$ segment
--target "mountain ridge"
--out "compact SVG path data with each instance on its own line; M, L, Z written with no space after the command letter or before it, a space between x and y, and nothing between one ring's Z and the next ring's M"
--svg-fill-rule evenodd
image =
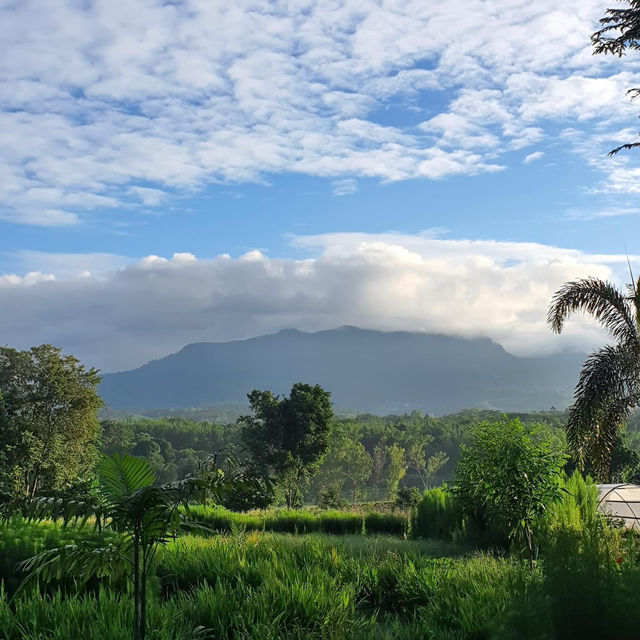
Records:
M241 340L190 343L178 351L129 371L105 374L99 390L109 407L132 409L201 407L221 403L246 401L246 394L255 388L270 389L275 393L287 393L294 382L318 383L330 392L336 407L379 413L416 408L436 415L476 406L503 410L534 410L568 406L584 355L569 350L548 356L516 357L488 338L462 338L433 334L398 331L385 332L345 325L339 328L308 333L294 328Z

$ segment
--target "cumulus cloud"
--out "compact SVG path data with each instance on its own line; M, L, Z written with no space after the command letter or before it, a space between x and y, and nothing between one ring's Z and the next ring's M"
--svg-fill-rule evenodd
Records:
M583 143L592 140L595 121L603 134L629 120L635 110L623 97L640 65L630 57L624 60L592 56L588 38L604 9L601 0L570 0L561 5L551 0L502 0L498 5L481 0L464 0L460 3L411 0L274 3L140 0L128 1L25 0L0 6L0 142L0 220L50 226L75 224L90 210L127 206L157 206L166 201L166 192L197 189L210 182L258 181L273 173L292 172L328 177L333 180L373 177L381 180L428 179L501 170L501 154L544 141L548 124L571 121ZM415 117L398 119L396 126L381 125L376 116L388 107L423 114L423 126L414 126ZM633 192L634 168L630 167L613 189Z
M551 295L567 280L590 276L623 280L627 262L625 255L588 255L579 251L532 243L446 239L438 234L407 235L342 233L294 238L294 245L301 258L271 258L255 250L235 259L225 254L212 258L197 258L190 254L176 254L170 258L152 256L127 264L103 255L97 262L106 266L99 275L90 274L91 257L50 256L51 273L38 272L0 277L0 332L5 343L22 348L48 341L107 371L132 367L172 352L191 342L238 339L290 327L314 331L349 324L373 329L422 331L461 336L488 336L516 354L532 354L572 347L588 348L604 339L595 325L580 319L569 322L563 336L553 336L544 323ZM46 266L44 256L36 256L35 265Z

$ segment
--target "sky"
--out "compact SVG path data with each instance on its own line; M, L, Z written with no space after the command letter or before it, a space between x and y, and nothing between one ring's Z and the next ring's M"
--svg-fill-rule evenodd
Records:
M0 343L22 349L48 341L105 371L129 369L198 341L240 339L289 327L312 331L350 324L373 329L423 331L493 339L518 356L594 346L604 338L593 324L577 318L560 337L550 333L544 318L553 293L566 281L591 276L609 279L622 287L629 279L627 259L640 274L640 150L606 157L610 148L637 139L640 109L625 93L640 82L640 52L619 58L592 55L590 36L612 0L458 0L341 0L270 2L203 0L0 0Z

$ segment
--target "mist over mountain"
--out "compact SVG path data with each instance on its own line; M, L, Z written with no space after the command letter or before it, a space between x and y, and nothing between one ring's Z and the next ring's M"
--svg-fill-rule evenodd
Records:
M482 407L513 411L565 408L570 402L584 354L569 351L541 357L514 357L489 339L467 339L409 332L382 332L346 326L337 329L310 333L290 329L249 339L229 342L189 344L178 352L133 370L105 375L99 390L109 407L127 409L199 407L231 402L246 402L246 394L253 389L268 389L279 394L287 393L294 382L318 383L331 392L336 409L386 413L415 409L434 414L442 414L472 407Z

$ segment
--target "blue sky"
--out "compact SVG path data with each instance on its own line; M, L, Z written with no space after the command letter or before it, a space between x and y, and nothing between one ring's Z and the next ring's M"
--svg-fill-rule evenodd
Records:
M20 347L49 341L108 371L135 366L194 341L241 338L289 326L313 331L347 323L387 330L402 329L491 337L514 353L535 353L567 347L587 348L602 338L590 323L577 320L560 339L550 334L543 319L552 293L566 280L591 275L625 282L625 247L639 270L640 153L605 156L610 147L635 139L640 105L629 102L625 90L638 84L640 55L615 58L592 55L589 38L607 6L602 0L461 2L409 1L240 2L124 0L0 2L0 302L5 310L0 327L5 343Z

